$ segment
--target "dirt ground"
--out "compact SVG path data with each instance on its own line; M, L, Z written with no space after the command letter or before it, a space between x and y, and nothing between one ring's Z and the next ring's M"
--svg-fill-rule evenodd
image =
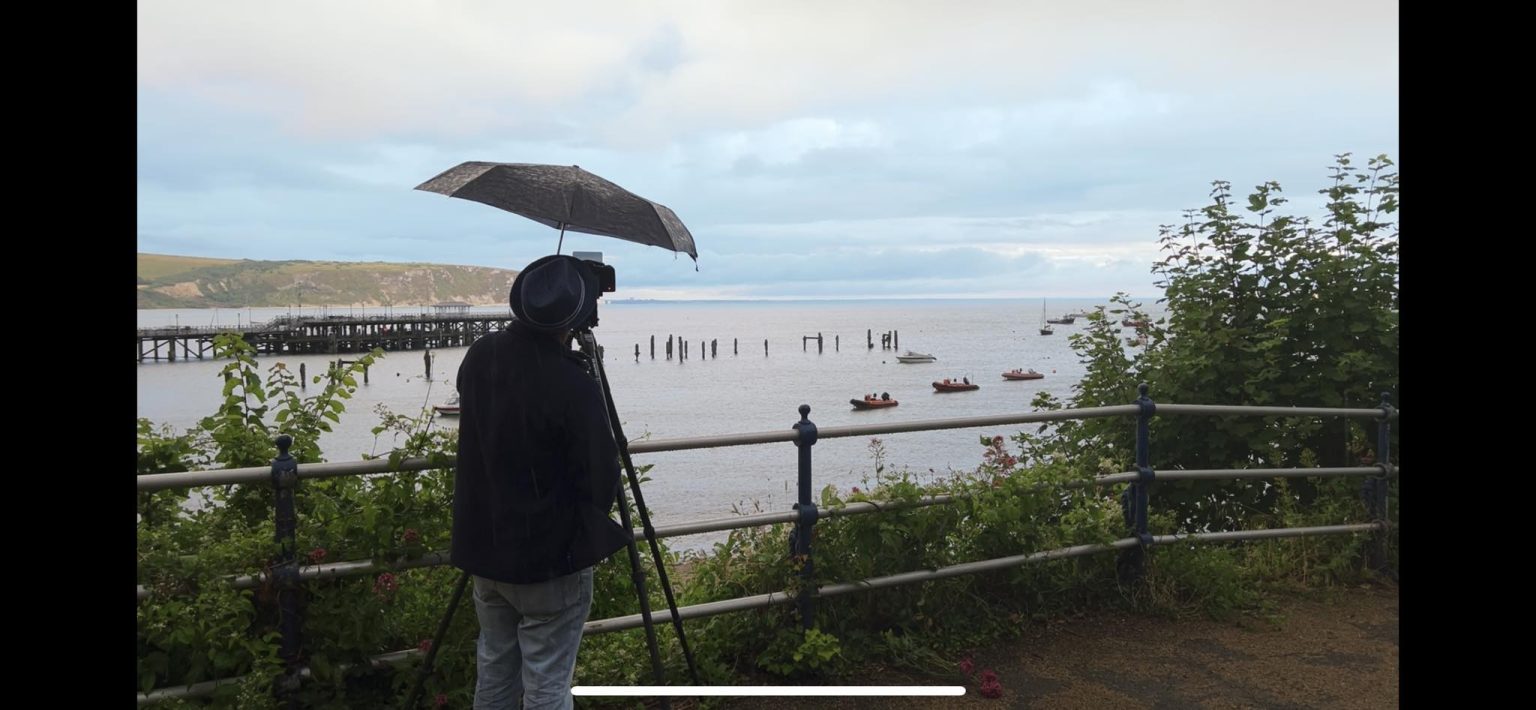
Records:
M974 655L977 670L994 669L1004 692L999 699L981 697L977 681L969 681L964 697L926 698L743 698L725 704L732 710L763 710L788 707L871 710L949 707L1040 708L1160 708L1395 708L1399 706L1399 591L1395 585L1350 588L1278 599L1273 618L1245 617L1231 621L1175 620L1109 612L1031 628L1020 638L979 650ZM887 685L943 685L946 680L883 672L879 676L841 682ZM686 700L673 707L692 706Z

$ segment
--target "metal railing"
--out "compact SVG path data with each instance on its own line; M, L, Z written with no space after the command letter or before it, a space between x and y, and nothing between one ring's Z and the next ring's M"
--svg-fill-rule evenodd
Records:
M814 599L1021 566L1025 564L1112 551L1122 554L1122 569L1139 576L1147 549L1160 544L1254 540L1313 535L1375 533L1369 564L1379 569L1385 565L1387 537L1387 480L1400 472L1390 459L1390 424L1399 415L1385 392L1378 408L1340 408L1154 404L1142 384L1136 404L1003 415L819 428L808 420L810 407L800 405L801 418L791 430L643 441L628 445L632 454L792 442L798 450L797 501L790 511L691 522L655 528L655 536L663 538L792 522L791 553L800 558L802 579L812 580L814 557L811 532L819 519L954 503L963 496L943 495L893 502L854 502L821 511L812 500L812 450L817 440L907 432L984 427L1136 415L1136 470L1037 488L1075 488L1129 484L1121 498L1129 536L1112 542L1068 547L817 587L805 583L796 597L777 592L679 607L676 617L683 620L790 603L797 604L807 629L814 619ZM1233 469L1154 471L1150 465L1150 420L1158 414L1204 416L1241 415L1363 418L1377 420L1377 455L1373 466L1318 468ZM1372 523L1152 536L1148 529L1149 485L1156 480L1213 480L1289 477L1365 477L1362 491ZM276 491L276 536L282 551L269 572L227 578L235 588L256 588L272 582L278 591L282 657L290 664L279 688L291 691L310 670L298 665L297 650L301 622L294 601L298 586L305 581L370 574L377 571L448 565L448 552L436 551L402 563L382 565L367 560L300 566L294 556L296 525L292 510L292 491L304 479L451 469L454 458L383 460L298 466L287 454L291 439L279 437L280 455L271 466L137 476L139 492L234 484L271 484ZM240 679L222 679L183 686L170 686L138 694L139 705L174 698L203 696ZM615 632L642 626L641 614L585 622L584 634ZM411 648L370 658L375 666L402 662L422 652ZM140 585L136 594L141 603L154 595Z

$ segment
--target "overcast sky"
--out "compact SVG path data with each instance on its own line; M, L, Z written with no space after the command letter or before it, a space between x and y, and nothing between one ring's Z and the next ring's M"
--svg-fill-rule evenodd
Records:
M698 242L699 264L661 249L587 235L568 235L565 249L602 250L619 271L620 295L643 298L922 297L1152 296L1157 227L1206 202L1211 180L1230 180L1241 193L1264 180L1279 180L1299 211L1314 205L1335 153L1398 155L1398 3L1374 0L1203 1L749 0L567 2L355 0L236 2L141 0L138 4L138 251L225 258L451 263L516 268L556 248L556 231L489 206L412 189L462 161L577 164L676 211Z

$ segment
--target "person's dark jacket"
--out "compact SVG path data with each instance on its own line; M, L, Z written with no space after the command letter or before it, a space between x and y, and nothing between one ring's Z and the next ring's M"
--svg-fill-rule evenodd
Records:
M626 544L630 534L608 516L619 490L618 453L609 428L601 390L585 369L586 357L565 347L551 334L536 332L514 320L509 329L483 336L471 346L460 367L457 380L461 409L453 513L451 562L471 574L507 583L534 583L573 573L596 564Z

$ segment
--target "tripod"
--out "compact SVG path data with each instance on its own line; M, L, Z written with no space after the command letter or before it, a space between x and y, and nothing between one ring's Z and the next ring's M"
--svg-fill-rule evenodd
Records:
M638 475L632 461L602 361L602 350L588 326L576 332L576 338L583 353L587 355L597 382L604 397L608 422L613 434L642 525L643 532L651 551L653 561L686 662L692 683L699 684L696 666L685 633L658 541L643 496ZM654 674L658 685L666 684L658 647L637 546L632 536L628 544L628 554ZM629 531L633 530L626 498L622 485L617 493L621 524ZM667 699L662 698L664 707L671 707ZM593 324L597 321L594 313Z
M590 364L590 373L597 383L605 401L605 414L633 495L657 573L686 662L693 685L700 685L694 659L687 641L656 534L643 498L638 475L632 462L602 362L602 351L591 330L597 319L594 312L591 324L575 332L575 338ZM658 685L665 685L665 673L661 659L637 544L634 539L628 501L622 485L617 490L620 522L629 536L627 547L632 582L636 591L654 676ZM414 708L426 678L430 673L438 649L462 597L470 576L468 572L463 572L437 629L404 708ZM662 707L670 709L669 698L661 697Z

